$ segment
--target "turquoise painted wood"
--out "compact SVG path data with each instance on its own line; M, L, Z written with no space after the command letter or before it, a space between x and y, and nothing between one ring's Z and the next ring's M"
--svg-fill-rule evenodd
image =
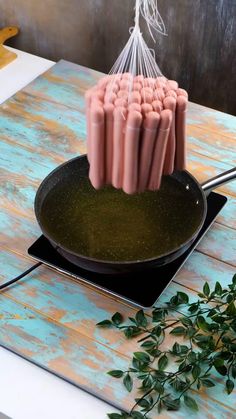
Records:
M106 375L106 370L125 367L137 345L135 340L127 341L115 331L102 330L95 327L96 322L110 316L114 311L120 311L127 317L134 314L134 309L128 305L44 267L40 267L37 271L0 295L0 343L39 365L124 409L130 409L135 394L128 396L119 382ZM1 230L0 279L1 283L27 268L32 262L27 255L27 248L40 233L33 213L33 201L38 185L50 171L64 161L86 151L85 139L86 135L84 112L84 91L98 81L101 74L74 64L61 61L0 107L0 226ZM161 305L178 290L185 290L192 301L206 280L211 285L218 279L223 285L227 285L235 271L236 215L236 184L231 184L220 189L228 194L229 201L212 228L172 283L156 304ZM201 182L212 176L235 165L236 118L190 103L188 126L188 142L189 168ZM196 396L202 409L195 418L236 418L235 392L228 398L220 385L215 389ZM177 414L167 413L160 416L164 418L185 417L190 414L188 410L183 410ZM167 344L172 342L169 336ZM220 380L216 374L215 380Z

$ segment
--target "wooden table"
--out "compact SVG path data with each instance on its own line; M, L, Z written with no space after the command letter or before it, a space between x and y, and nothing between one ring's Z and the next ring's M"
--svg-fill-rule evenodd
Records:
M134 341L126 341L118 334L109 330L98 330L94 324L119 310L126 316L133 315L133 308L42 266L28 277L1 294L0 343L19 353L28 359L77 384L127 409L132 406L134 395L128 396L121 384L105 375L108 369L124 368L128 363L136 345ZM60 163L86 150L85 140L84 91L97 81L102 74L62 61L2 105L0 111L1 140L0 145L1 189L1 283L29 267L32 262L27 255L27 249L40 233L33 213L33 201L36 189L43 178ZM183 287L192 299L206 280L211 284L218 280L226 286L235 272L236 260L236 184L231 182L218 190L228 197L228 202L211 229L173 282L158 302L160 304ZM188 169L201 181L236 165L236 118L195 104L190 104L188 120ZM218 417L231 418L236 416L235 393L227 396L223 393L221 383L215 388L196 396L202 408L196 417ZM184 417L190 413L184 409L177 414L165 413L161 417Z

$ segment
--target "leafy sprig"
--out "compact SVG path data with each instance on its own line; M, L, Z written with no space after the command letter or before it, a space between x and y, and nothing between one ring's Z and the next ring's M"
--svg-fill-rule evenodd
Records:
M198 390L215 386L215 372L219 373L224 381L226 394L233 392L236 376L236 273L227 288L223 288L218 281L212 290L207 282L203 286L202 292L198 294L198 300L190 303L188 295L182 292L178 292L162 307L154 307L151 316L145 314L143 310L138 311L134 317L130 317L127 325L121 313L115 313L111 319L100 322L96 326L103 327L114 327L124 333L125 337L129 339L139 336L140 351L134 352L131 364L127 371L118 370L108 371L109 375L117 379L122 379L124 385L129 393L133 390L134 377L139 384L138 390L140 396L135 399L135 403L130 413L112 413L107 415L111 419L147 419L150 412L160 413L164 409L176 412L183 404L192 410L197 411L198 406L194 396ZM181 343L177 341L168 349L163 348L165 343L165 338L168 331L171 336L181 337Z

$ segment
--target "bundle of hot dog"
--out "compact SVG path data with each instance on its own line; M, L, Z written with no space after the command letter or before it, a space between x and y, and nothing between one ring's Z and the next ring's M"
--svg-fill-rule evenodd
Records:
M130 73L125 73L106 76L100 80L96 86L86 92L87 143L88 157L90 164L89 177L94 188L98 189L108 184L121 189L130 194L147 190L158 190L161 184L162 176L171 174L175 170L184 170L186 165L186 114L188 95L186 91L178 87L178 83L161 76L156 78L150 77L146 78L142 75L134 76Z

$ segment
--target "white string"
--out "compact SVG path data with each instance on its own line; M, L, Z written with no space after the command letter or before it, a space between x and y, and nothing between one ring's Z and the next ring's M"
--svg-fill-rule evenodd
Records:
M140 27L140 17L143 17L148 27L151 36L154 41L154 31L166 36L166 29L157 6L157 0L135 0L135 8L134 27L130 28L130 37L122 51L110 71L110 74L114 74L111 84L111 92L114 83L116 82L115 74L121 74L127 72L131 73L133 76L142 75L146 78L155 78L163 75L155 60L155 55L154 51L149 49L143 37ZM132 88L130 85L130 92Z

